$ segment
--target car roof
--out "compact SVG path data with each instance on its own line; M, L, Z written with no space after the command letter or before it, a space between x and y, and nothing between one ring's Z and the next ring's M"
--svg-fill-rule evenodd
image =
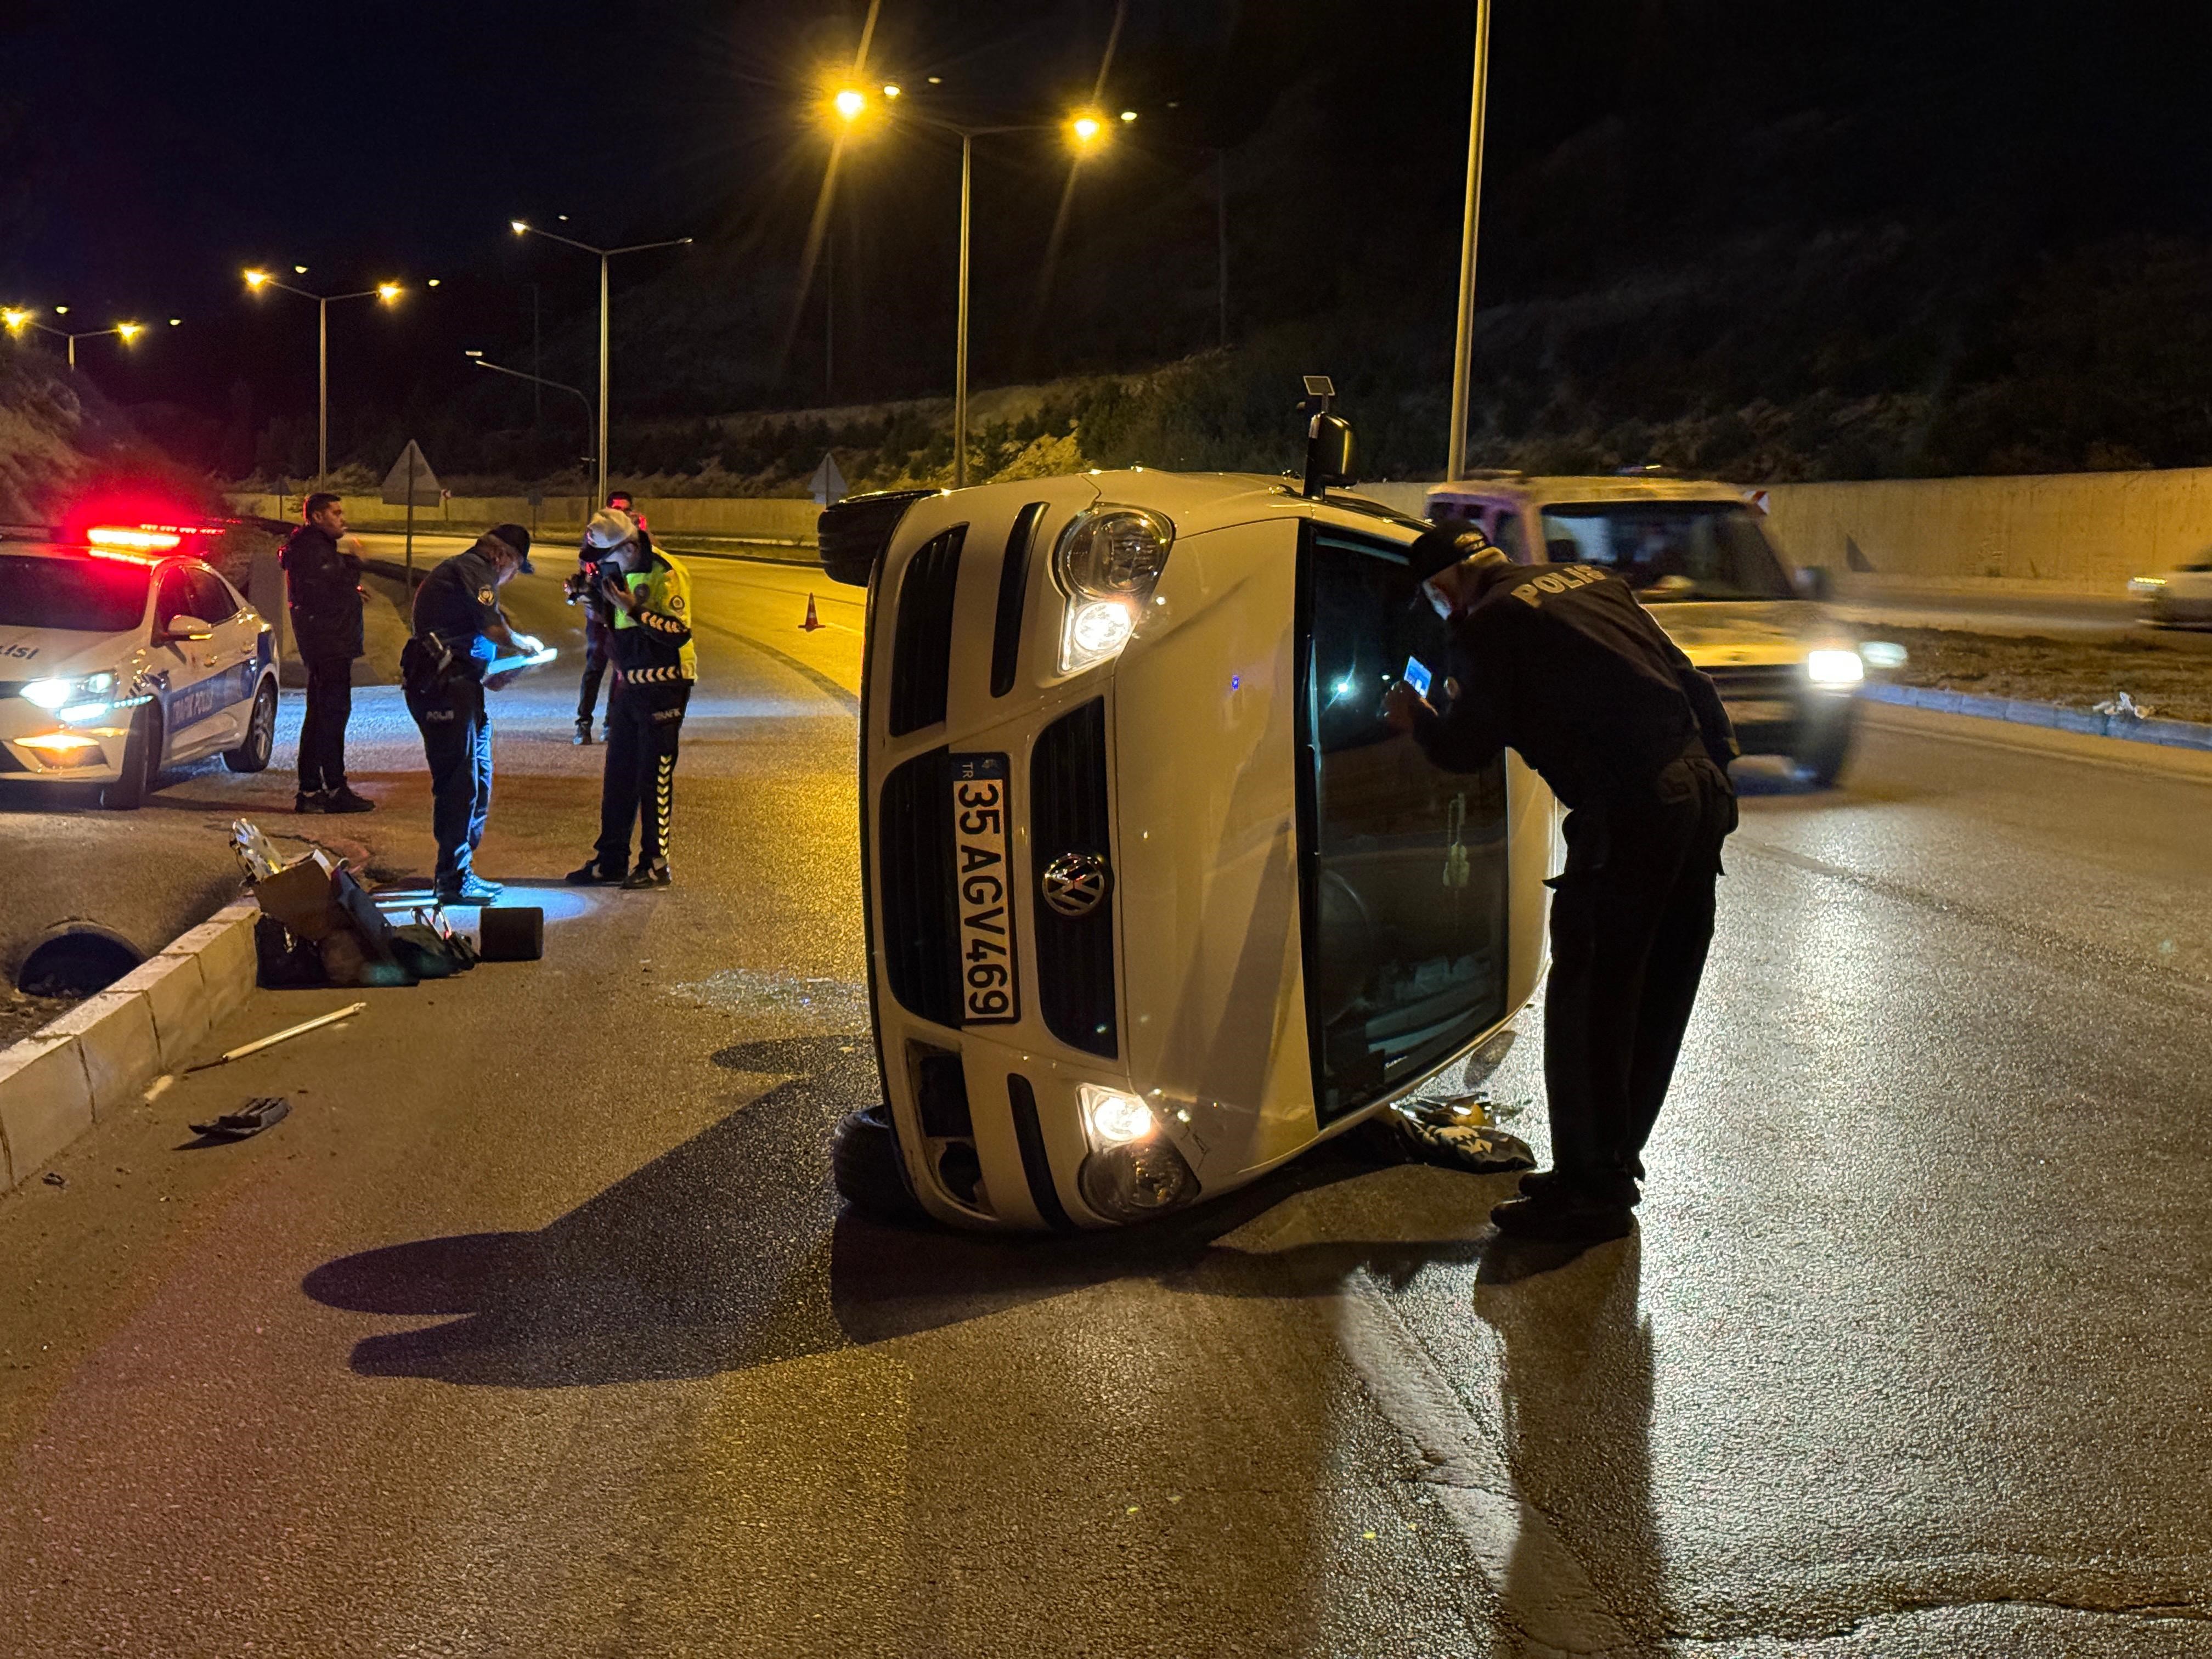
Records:
M1601 502L1650 501L1747 504L1747 493L1743 488L1719 481L1657 477L1646 475L1613 476L1521 476L1468 479L1429 487L1429 495L1456 499L1510 500L1536 507L1568 502Z

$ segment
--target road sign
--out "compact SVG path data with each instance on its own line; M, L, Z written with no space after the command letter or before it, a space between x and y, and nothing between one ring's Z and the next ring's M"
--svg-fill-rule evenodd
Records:
M834 452L825 452L823 458L809 481L809 492L814 501L825 507L843 498L848 492L848 484L835 459Z
M382 483L381 498L386 506L437 506L441 496L441 485L416 441L410 440Z

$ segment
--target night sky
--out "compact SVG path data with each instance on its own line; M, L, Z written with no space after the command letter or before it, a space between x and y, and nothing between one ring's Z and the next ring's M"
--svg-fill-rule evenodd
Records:
M444 279L388 316L360 301L333 319L333 376L387 401L474 388L460 347L527 354L535 281L551 372L583 374L595 269L583 256L515 242L506 220L566 214L586 240L699 235L681 270L645 257L620 276L657 318L721 306L726 337L744 336L757 400L803 401L823 390L775 338L802 323L809 352L822 319L796 310L796 274L827 147L811 115L824 67L850 58L867 7L830 0L619 6L588 0L155 7L20 3L0 15L0 46L17 67L0 111L0 299L71 308L79 321L184 317L125 360L112 340L82 347L88 372L122 404L175 403L211 417L312 410L313 307L282 294L250 301L237 277L244 264L308 265L307 285ZM1683 235L1741 234L1883 214L1919 224L1978 216L2041 246L2132 228L2199 237L2212 213L2195 8L1813 3L1784 9L1722 0L1501 0L1496 27L1485 299L1543 292L1665 257ZM1251 175L1237 246L1250 319L1341 301L1350 259L1395 303L1449 308L1471 4L1129 0L1104 100L1143 107L1142 141L1083 193L1048 346L1019 339L1066 165L1050 148L1008 143L978 167L978 374L1102 366L1162 331L1143 303L1113 311L1128 272L1166 272L1194 330L1206 314L1207 155L1218 145ZM850 344L841 397L939 389L949 311L950 151L921 142L854 161L842 206ZM1089 95L1115 25L1114 0L884 0L872 63L972 119L1046 120ZM1625 125L1651 172L1593 183L1576 157ZM1333 297L1301 272L1337 261ZM1162 338L1165 356L1206 343Z

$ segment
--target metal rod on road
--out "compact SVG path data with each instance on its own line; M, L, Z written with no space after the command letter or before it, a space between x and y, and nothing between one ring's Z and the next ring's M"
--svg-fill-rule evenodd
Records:
M320 1016L227 1051L215 1060L197 1064L186 1069L189 1073L225 1064L268 1048L297 1036L349 1018L365 1010L368 1005L364 1000Z
M1491 0L1476 0L1474 49L1454 371L1445 472L1448 482L1464 477L1468 404L1471 394L1472 327L1474 301L1483 142L1486 109Z
M957 295L954 488L965 488L967 477L969 330L971 159L972 135L963 131Z

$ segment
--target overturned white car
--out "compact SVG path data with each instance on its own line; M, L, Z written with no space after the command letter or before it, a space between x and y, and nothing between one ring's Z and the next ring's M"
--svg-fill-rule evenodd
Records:
M1124 471L848 500L823 514L823 562L835 577L869 587L860 763L866 915L874 1024L889 1112L848 1120L838 1147L840 1188L861 1203L911 1198L941 1222L977 1227L1070 1229L1137 1222L1236 1188L1424 1085L1514 1016L1540 980L1557 814L1548 790L1513 756L1474 775L1443 773L1381 719L1382 694L1400 675L1442 660L1444 627L1405 574L1405 549L1426 526L1328 485L1349 471L1338 422L1316 434L1304 491L1279 477Z

